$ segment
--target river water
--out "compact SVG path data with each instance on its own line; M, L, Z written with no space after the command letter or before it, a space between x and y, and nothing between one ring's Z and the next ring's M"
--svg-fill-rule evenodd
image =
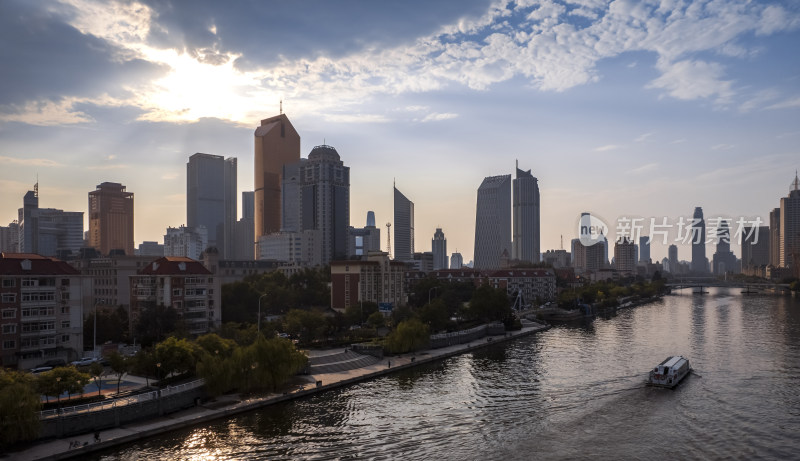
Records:
M326 393L270 407L200 427L173 432L103 453L98 459L236 459L286 460L299 459L400 459L407 460L608 459L800 459L800 301L794 298L769 295L742 295L735 289L711 289L711 293L701 296L685 291L648 305L621 311L615 316L581 325L556 326L549 331ZM647 371L670 355L688 356L695 372L673 390L645 387Z

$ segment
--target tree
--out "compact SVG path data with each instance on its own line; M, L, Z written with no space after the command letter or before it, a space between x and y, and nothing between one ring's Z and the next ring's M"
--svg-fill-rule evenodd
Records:
M18 442L35 439L39 434L40 423L38 413L41 407L40 399L34 388L32 376L25 374L0 368L0 450Z
M477 288L474 292L467 311L468 315L473 319L481 321L503 321L512 315L507 294L504 289L496 289L487 284L484 284Z
M411 319L400 323L397 327L387 338L386 345L390 352L397 353L414 352L428 344L430 337L430 332L429 327L416 318Z
M240 347L234 344L234 348L230 350L230 356L221 355L221 353L203 350L197 362L196 369L197 376L205 380L205 388L209 395L214 396L220 395L229 390L233 387L233 377L234 373L232 356Z
M185 339L178 339L174 337L170 337L165 340L157 344L155 348L155 355L160 365L160 372L161 376L165 377L172 373L181 374L194 371L196 362L196 348L194 344Z
M141 313L135 329L137 335L140 339L142 345L146 347L158 342L162 340L175 331L178 327L178 313L174 308L161 305L156 305L144 309Z
M284 324L286 332L295 335L305 341L311 341L323 338L327 327L327 323L322 312L317 310L310 311L298 309L292 309L285 315Z
M346 308L344 313L345 321L348 326L356 325L360 325L368 319L373 313L378 312L378 306L375 302L366 302L351 305Z
M83 390L90 380L89 374L81 372L73 366L60 367L40 374L37 378L36 386L44 396L56 396L60 404L60 397L63 393L67 393L69 399L74 394L83 393Z
M97 344L102 344L109 341L114 342L125 342L129 336L129 332L128 315L126 310L121 306L117 308L107 307L105 308L101 307L97 309ZM91 332L84 335L84 347L88 349L94 345L94 314L88 316L84 322L84 332Z
M214 333L210 333L198 337L195 341L198 346L210 354L220 355L223 357L229 357L232 353L236 346L236 342L233 340L224 338Z
M304 367L307 363L307 357L296 349L292 343L286 339L276 338L267 339L258 337L254 344L250 345L244 356L251 360L250 366L254 380L254 386L267 389L275 392L291 377ZM243 363L241 368L247 368L248 363Z
M120 392L120 387L121 381L123 377L129 370L131 366L130 362L127 358L115 351L111 354L109 358L110 366L112 370L117 376L117 394L121 393Z
M96 386L98 390L98 397L101 396L101 376L104 370L103 365L98 362L93 362L89 368L89 374L92 380Z
M367 324L372 328L377 329L385 326L386 322L385 316L381 312L377 312L372 313L367 320Z
M450 317L446 305L442 299L434 299L431 303L424 306L419 310L419 319L425 324L429 325L432 331L439 331L447 328L450 323Z

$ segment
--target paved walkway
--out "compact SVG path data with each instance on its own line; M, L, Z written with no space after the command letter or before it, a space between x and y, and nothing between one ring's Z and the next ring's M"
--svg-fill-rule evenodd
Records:
M528 323L522 330L495 336L488 336L470 343L423 351L419 353L387 357L377 363L361 368L337 372L296 377L289 385L286 393L262 395L243 399L239 394L223 395L205 404L157 418L139 421L116 428L100 431L100 442L94 442L94 434L85 434L81 436L45 441L18 452L10 453L10 459L22 461L47 459L54 460L82 456L95 451L161 434L168 431L192 426L213 420L228 417L268 405L347 385L470 351L544 330L546 326ZM314 356L323 356L326 352L315 352ZM78 448L71 448L71 442L77 442ZM342 351L338 348L333 353Z

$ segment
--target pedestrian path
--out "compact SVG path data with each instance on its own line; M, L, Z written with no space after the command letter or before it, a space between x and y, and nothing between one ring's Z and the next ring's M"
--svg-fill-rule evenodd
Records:
M285 393L248 396L233 394L217 397L214 401L153 419L144 420L100 432L98 442L93 433L75 437L45 441L18 452L10 453L10 459L22 461L35 460L54 460L85 456L89 453L161 434L167 431L181 429L217 419L224 418L272 404L340 387L474 350L496 343L510 340L545 330L546 326L528 322L522 330L495 336L489 336L470 343L423 351L418 353L387 357L381 360L376 359L370 364L359 368L334 370L324 373L316 373L306 376L300 376L290 384ZM329 353L315 353L315 360L325 356L335 356L345 353L341 349Z

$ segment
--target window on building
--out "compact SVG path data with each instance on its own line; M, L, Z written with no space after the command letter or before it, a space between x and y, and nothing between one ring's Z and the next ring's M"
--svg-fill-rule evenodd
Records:
M68 343L70 340L70 336L68 335L62 335L61 338L61 343Z
M15 334L17 331L17 324L6 324L2 326L2 334Z
M4 309L2 312L2 318L5 319L16 318L16 309Z
M8 288L15 287L15 279L11 278L12 279L7 278L3 278L5 279L2 279L2 287L4 288Z
M172 290L172 296L181 296L182 291L181 290L180 288L177 288Z
M3 349L16 349L16 341L14 340L4 340L3 343Z
M66 320L68 321L62 321L61 324L61 328L67 329L65 328L70 328L70 321Z
M15 303L16 301L16 294L14 293L2 293L2 299L1 297L2 303Z

